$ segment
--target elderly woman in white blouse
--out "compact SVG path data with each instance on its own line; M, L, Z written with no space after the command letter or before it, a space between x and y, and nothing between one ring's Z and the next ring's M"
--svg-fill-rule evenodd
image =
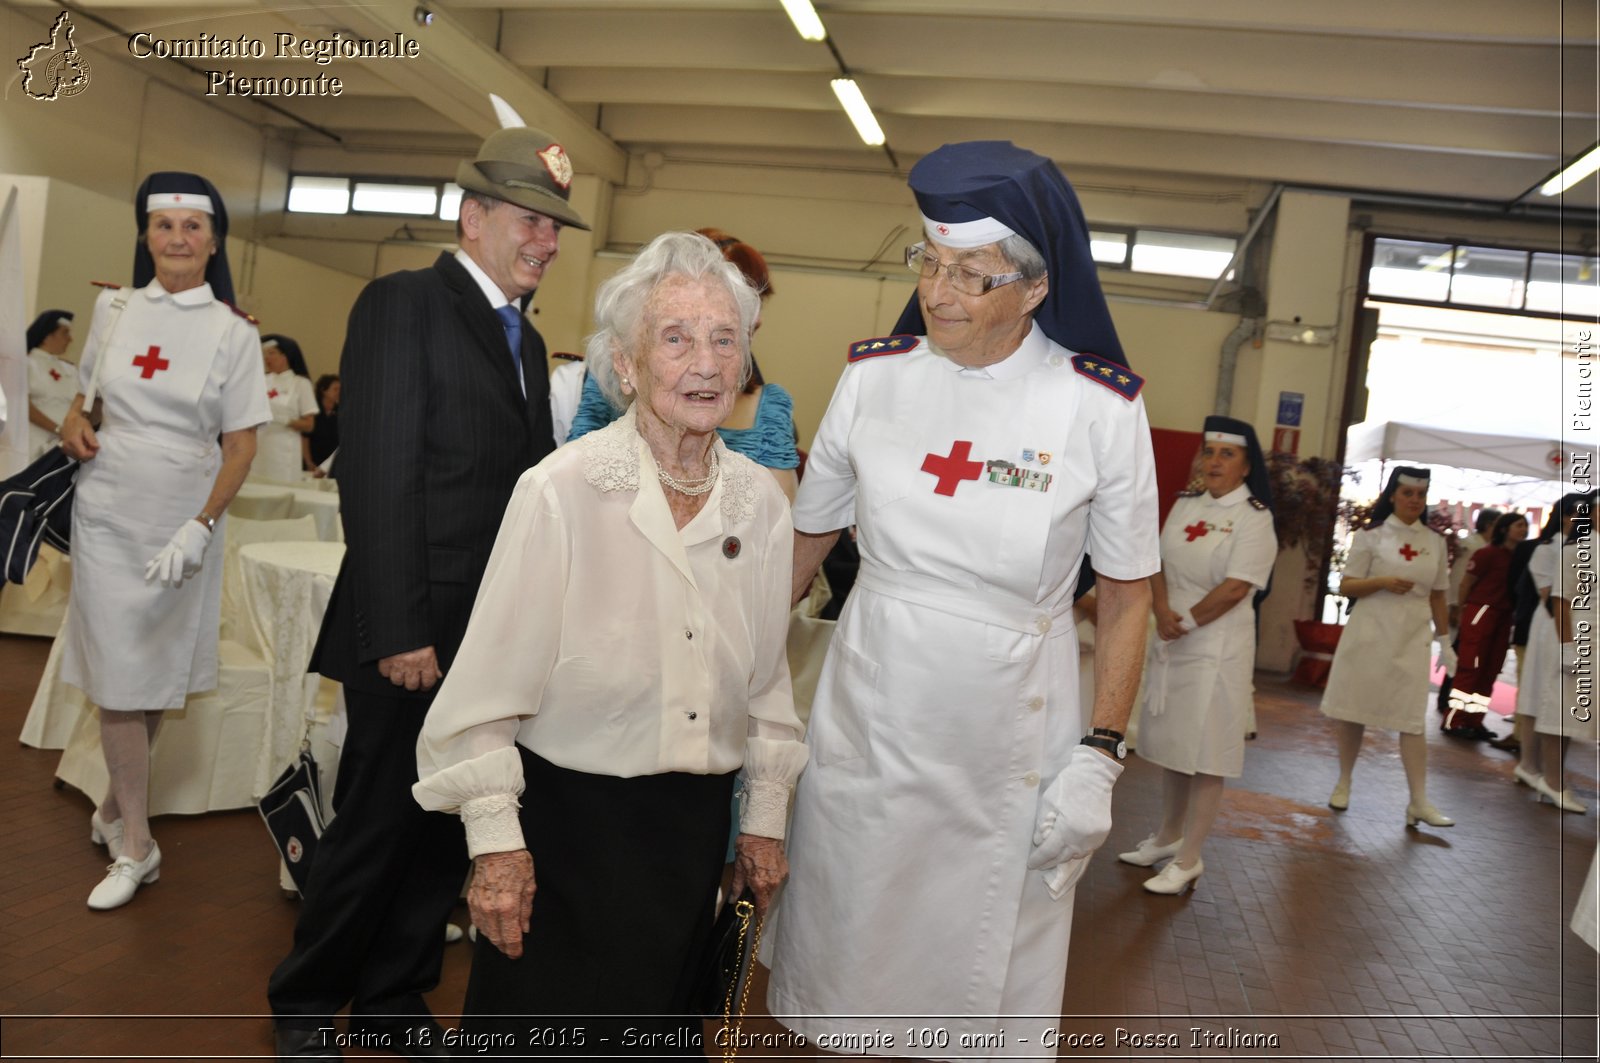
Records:
M421 733L416 798L426 809L461 813L474 866L468 901L479 935L464 1011L468 1030L519 1032L518 1050L567 1055L616 1049L589 1021L545 1044L529 1044L521 1014L626 1016L634 1029L677 1030L712 920L728 836L730 797L741 766L745 798L732 887L735 897L749 885L761 910L788 873L782 841L789 793L806 760L784 655L793 531L785 496L765 470L723 446L716 433L750 372L749 338L760 305L757 294L709 240L693 233L661 235L600 289L585 362L624 417L553 454L521 478L505 516L464 642Z

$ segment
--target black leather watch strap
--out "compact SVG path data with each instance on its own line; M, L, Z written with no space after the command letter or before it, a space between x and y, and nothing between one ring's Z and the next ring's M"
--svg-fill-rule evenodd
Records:
M1093 747L1104 751L1110 754L1119 761L1126 758L1126 744L1121 738L1112 738L1107 735L1099 734L1092 734L1081 739L1081 744Z

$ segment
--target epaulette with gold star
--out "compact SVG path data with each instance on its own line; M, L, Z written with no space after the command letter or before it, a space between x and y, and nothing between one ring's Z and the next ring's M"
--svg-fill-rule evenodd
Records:
M253 325L259 325L259 319L230 302L226 300L219 300L234 313Z
M1092 354L1077 354L1072 359L1072 365L1079 374L1095 381L1131 400L1137 397L1144 383L1144 379L1126 367Z
M1267 504L1253 495L1248 497L1247 501L1251 507L1257 510L1268 510L1269 508Z
M915 349L920 343L920 338L912 335L892 335L886 337L866 339L850 344L848 350L848 361L852 363L869 358L887 355L904 353Z
M116 283L100 281L91 281L90 283L94 286L105 289L116 290L120 289L122 286Z
M584 361L584 356L580 354L568 352L555 352L550 356L554 359L559 361L578 362Z

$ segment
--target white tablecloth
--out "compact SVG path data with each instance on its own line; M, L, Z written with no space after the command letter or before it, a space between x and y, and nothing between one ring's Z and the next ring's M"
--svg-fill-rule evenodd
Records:
M321 677L307 674L307 667L345 550L339 542L258 542L241 547L239 552L247 611L265 652L272 679L271 698L252 783L256 794L262 794L295 756L312 720Z
M339 497L337 491L322 490L313 486L294 486L247 480L240 488L229 508L229 513L255 520L290 519L304 515L311 515L316 522L318 538L325 542L342 542L342 528L339 518Z

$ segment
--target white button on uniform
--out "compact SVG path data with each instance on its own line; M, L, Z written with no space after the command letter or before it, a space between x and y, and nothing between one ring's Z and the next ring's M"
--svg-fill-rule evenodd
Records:
M1048 616L1041 616L1036 621L1036 625L1037 631L1041 634L1047 633L1052 628L1052 619Z
M1058 367L1064 364L1065 358L1059 354L1052 354L1048 360L1049 365L1053 367Z
M1030 771L1023 778L1025 785L1030 788L1035 788L1039 784L1040 778L1039 773Z
M1035 696L1027 702L1027 708L1033 711L1040 711L1044 705L1044 699L1040 696Z

